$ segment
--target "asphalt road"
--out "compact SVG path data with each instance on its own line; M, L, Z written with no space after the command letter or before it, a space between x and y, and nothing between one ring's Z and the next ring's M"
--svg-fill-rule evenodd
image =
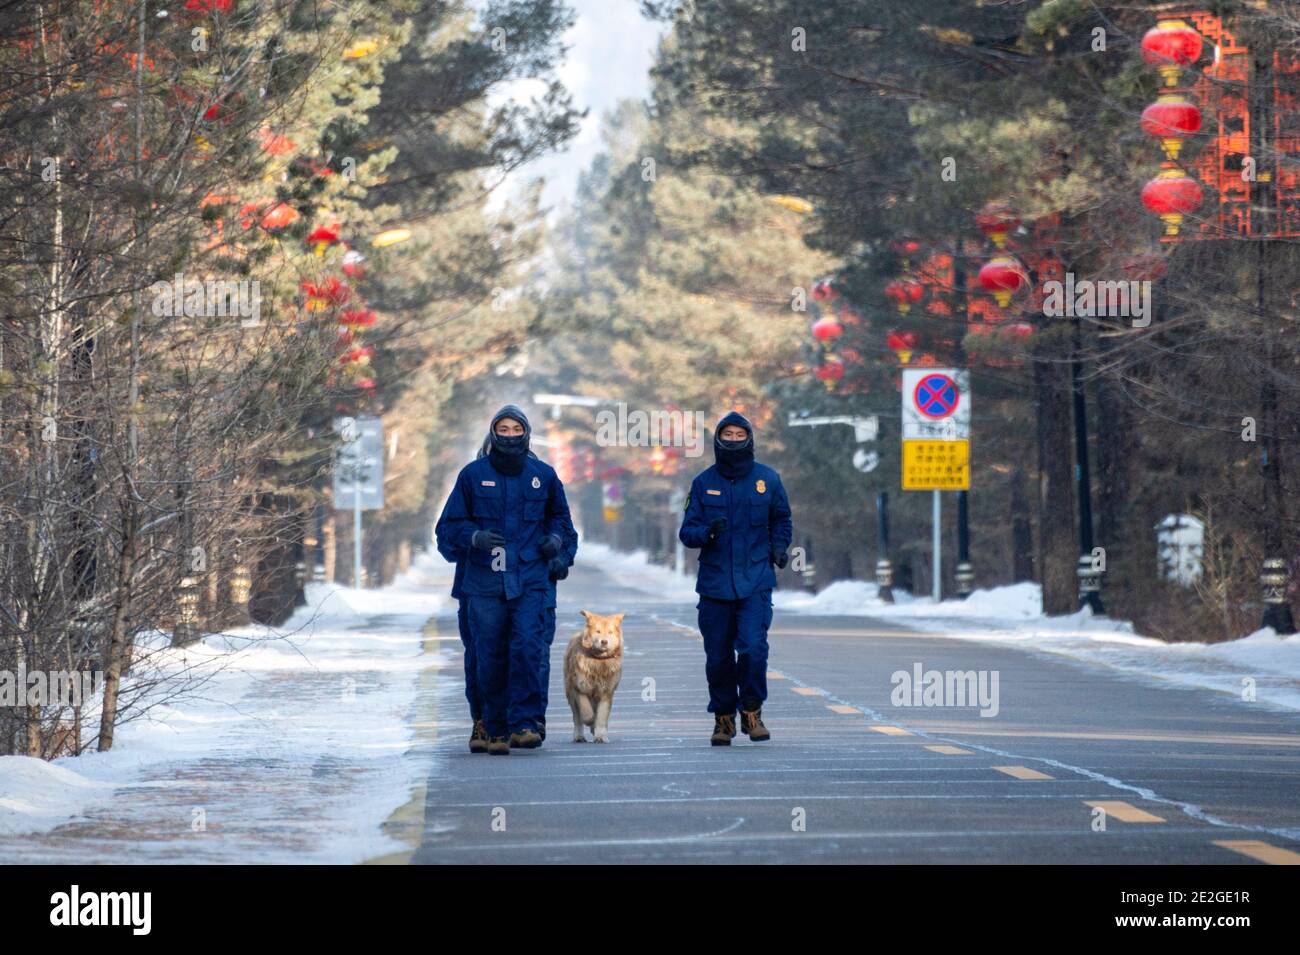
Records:
M541 749L492 758L467 752L469 725L458 665L438 671L436 733L415 863L1025 863L1248 864L1300 862L1300 719L1222 694L1142 679L1052 655L906 630L864 618L776 615L771 634L770 685L764 716L774 738L756 745L740 735L730 748L711 748L704 665L694 606L623 588L591 568L577 567L560 591L560 619L553 655L548 739ZM571 721L562 690L561 657L583 609L626 613L624 677L613 707L609 745L571 743ZM998 672L999 712L982 718L975 707L902 707L891 704L891 673L923 669ZM443 652L459 654L454 614L433 622Z

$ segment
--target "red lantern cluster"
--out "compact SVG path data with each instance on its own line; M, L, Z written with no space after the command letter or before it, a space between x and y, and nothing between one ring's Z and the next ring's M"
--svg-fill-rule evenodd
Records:
M1160 141L1165 157L1160 173L1143 187L1141 198L1144 206L1164 222L1166 238L1177 237L1185 217L1199 208L1203 200L1203 190L1200 183L1176 165L1184 141L1200 131L1203 120L1201 109L1182 92L1174 89L1182 69L1195 63L1202 53L1203 41L1199 32L1181 20L1164 19L1144 35L1142 42L1143 57L1149 63L1155 65L1164 78L1166 91L1142 113L1141 126L1143 131Z

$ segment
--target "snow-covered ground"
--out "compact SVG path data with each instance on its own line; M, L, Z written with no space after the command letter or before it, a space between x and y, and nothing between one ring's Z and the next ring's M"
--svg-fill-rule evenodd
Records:
M840 580L814 596L802 591L778 591L773 595L776 608L787 613L870 617L919 630L938 631L951 638L1003 642L1032 651L1053 653L1139 675L1241 695L1251 680L1258 702L1300 711L1300 634L1281 638L1268 629L1238 640L1215 644L1169 643L1135 634L1130 623L1094 617L1087 611L1061 617L1044 617L1038 585L1028 583L977 591L964 601L952 600L936 603L898 591L894 605L880 601L875 583ZM598 544L583 543L578 559L600 567L625 586L694 602L693 578L678 576L670 569L649 563L645 552L620 553Z
M278 629L255 626L211 636L183 650L156 644L149 654L151 676L173 674L197 690L153 708L147 718L120 726L113 750L46 762L23 757L0 757L0 857L7 861L114 862L357 862L405 847L380 832L380 824L407 801L428 767L409 754L416 742L411 717L422 670L446 663L423 642L421 628L446 598L452 568L434 553L420 555L403 578L383 590L361 591L318 583L307 586L308 604ZM129 853L123 846L113 835L129 840Z

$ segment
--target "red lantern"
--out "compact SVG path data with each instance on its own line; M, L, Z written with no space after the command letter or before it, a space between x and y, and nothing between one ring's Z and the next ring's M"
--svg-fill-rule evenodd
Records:
M273 206L262 216L260 221L263 228L270 230L277 230L291 224L299 218L297 211L286 203L280 202Z
M1162 93L1158 100L1145 109L1141 118L1141 126L1144 132L1160 140L1167 160L1176 160L1181 150L1183 140L1200 131L1202 123L1202 115L1200 109L1179 92Z
M902 365L908 364L916 343L916 335L911 332L890 331L887 335L886 342L888 348L893 351Z
M323 256L325 249L339 240L339 227L337 223L329 226L319 226L308 235L306 241L315 247L315 253L318 257Z
M985 205L976 216L977 227L999 248L1003 248L1010 233L1020 226L1021 221L1007 202L994 201Z
M1011 256L1003 255L995 258L982 267L978 276L981 286L993 295L1001 307L1005 308L1013 296L1026 288L1030 280L1024 268L1018 260Z
M900 313L906 314L914 304L918 303L922 297L924 289L922 285L914 279L906 278L892 281L885 286L885 294L895 305Z
M1007 324L1000 327L1001 333L1005 337L1022 340L1031 336L1034 330L1032 325L1021 322Z
M892 243L892 247L895 253L904 258L912 256L919 252L922 246L921 241L911 238L903 238Z
M811 290L814 301L821 302L829 302L836 299L838 295L832 284L832 280L828 278L824 278L814 282Z
M1186 214L1199 208L1203 199L1202 187L1198 181L1190 177L1173 162L1167 161L1162 164L1162 171L1157 177L1146 184L1141 193L1142 202L1147 209L1161 218L1166 226L1165 235L1176 236Z
M343 305L349 301L351 293L349 287L334 277L330 277L324 282L318 285L304 280L300 287L307 297L306 309L314 311L320 311L331 305Z
M844 363L838 358L832 356L827 358L826 362L816 368L814 373L817 378L826 383L828 388L833 387L834 383L842 379L845 373Z
M1166 87L1176 85L1180 69L1199 60L1203 42L1200 33L1181 20L1162 20L1144 35L1141 43L1143 56L1146 62L1156 66L1165 80Z
M831 341L841 336L843 332L843 327L838 320L830 316L824 316L812 325L812 334L818 340L824 342Z

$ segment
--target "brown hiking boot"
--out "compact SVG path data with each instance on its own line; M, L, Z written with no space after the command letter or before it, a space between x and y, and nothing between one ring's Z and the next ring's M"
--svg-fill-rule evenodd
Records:
M712 746L729 746L736 733L734 714L716 714L714 731L710 741Z
M511 734L509 738L509 748L519 748L530 749L539 747L542 743L542 738L537 732L530 728L525 728Z
M491 755L509 755L510 751L510 745L506 737L502 736L491 737L488 742L486 751Z
M770 733L761 720L761 707L753 710L741 710L741 724L743 732L754 742L766 741L770 739Z
M469 742L469 749L471 753L483 753L488 751L489 739L483 720L475 720Z

